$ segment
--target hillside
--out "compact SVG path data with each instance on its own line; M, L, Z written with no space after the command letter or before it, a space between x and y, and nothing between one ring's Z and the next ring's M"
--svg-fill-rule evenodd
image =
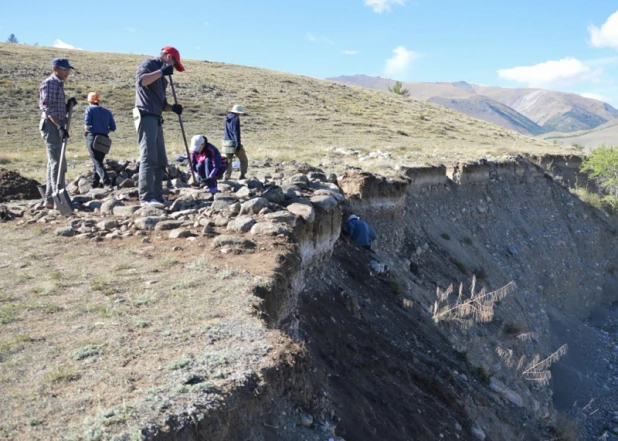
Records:
M554 141L566 146L581 146L589 149L593 149L602 145L613 146L618 143L618 121L610 121L591 130L584 130L566 134L558 132L553 132L540 136L549 141Z
M239 101L249 112L242 124L250 161L249 180L220 181L216 195L188 185L183 167L170 167L174 178L165 184L165 208L138 207L136 145L131 116L134 68L145 56L85 52L2 44L0 48L0 116L4 136L0 138L0 188L0 235L0 438L12 441L411 441L533 441L618 440L615 421L618 355L618 273L616 265L618 226L612 218L578 199L568 186L584 184L578 156L545 154L576 150L528 137L432 104L386 93L262 69L184 59L187 72L173 76L189 135L202 130L216 143L227 108ZM67 218L32 201L10 201L35 185L18 174L41 179L46 154L36 131L38 82L48 74L50 58L66 54L79 69L66 85L83 107L87 92L95 87L117 117L118 128L107 168L123 181L112 189L89 189L90 162L76 128L69 146L70 186L75 210ZM370 250L362 249L342 233L342 224L352 212L366 219L379 236ZM185 152L175 114L164 121L170 159ZM455 84L462 94L470 93L468 83Z
M321 163L326 167L342 169L347 165L363 165L364 169L383 170L398 165L450 163L482 157L498 157L502 155L563 153L565 148L514 133L432 104L321 80L262 69L196 60L186 60L186 72L173 75L178 97L186 109L182 116L188 136L203 132L217 145L222 135L224 116L234 103L242 103L249 113L243 120L243 138L250 159L300 160ZM108 54L0 43L0 122L4 129L0 145L0 160L7 168L18 169L28 177L43 178L45 158L37 128L39 117L37 102L39 82L50 73L50 59L59 56L68 56L77 69L66 84L67 95L78 97L77 115L85 110L87 92L95 89L102 95L102 101L116 116L118 131L113 135L114 145L110 157L114 159L130 158L138 155L131 115L134 99L134 78L136 66L146 55ZM90 168L90 161L84 143L75 134L69 146L70 174ZM185 153L176 115L170 114L165 121L166 141L169 157ZM358 159L379 151L384 152L380 158L364 161Z
M526 134L533 135L551 131L570 132L585 129L591 129L618 117L618 111L608 104L574 94L537 89L492 87L461 81L459 82L427 83L405 82L402 86L409 90L411 97L426 101L438 103L456 111ZM342 76L328 79L341 83L381 90L386 90L394 84L394 80L358 75ZM505 107L511 108L505 113Z

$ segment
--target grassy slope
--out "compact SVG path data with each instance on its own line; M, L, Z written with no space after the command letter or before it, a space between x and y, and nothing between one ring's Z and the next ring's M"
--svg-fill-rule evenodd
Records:
M541 136L543 138L550 141L555 141L564 145L577 145L585 147L589 149L594 149L602 145L615 145L618 138L618 122L613 120L606 123L592 130L580 131L567 134L556 132L549 133Z
M249 67L192 60L185 60L186 72L174 75L178 98L186 109L183 118L188 137L203 132L218 145L226 112L234 103L242 103L250 114L243 120L243 140L251 159L269 157L282 160L299 160L322 164L327 168L341 168L345 163L355 165L354 157L343 157L328 147L352 148L368 153L376 150L389 151L395 159L386 163L378 161L360 163L364 168L377 170L396 164L450 163L506 154L560 152L566 148L524 136L434 105L393 95L387 92L367 90L301 76ZM77 69L66 85L67 95L78 98L76 122L80 126L88 91L97 90L102 96L103 104L114 113L118 126L111 158L125 158L138 156L131 115L134 99L134 75L138 63L148 57L143 55L98 53L10 44L0 44L0 121L3 131L0 141L0 164L31 177L42 179L46 157L37 128L39 116L37 105L39 82L49 74L51 58L58 56L68 56ZM89 160L79 128L75 125L68 155L72 175L89 167ZM170 157L184 152L182 137L175 115L169 114L165 124L168 153Z

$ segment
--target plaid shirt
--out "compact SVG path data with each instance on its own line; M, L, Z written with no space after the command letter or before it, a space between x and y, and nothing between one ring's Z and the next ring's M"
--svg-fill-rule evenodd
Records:
M53 116L60 125L64 125L66 122L66 108L65 95L63 87L63 82L55 75L53 74L41 82L40 90L39 107L45 113L46 117Z

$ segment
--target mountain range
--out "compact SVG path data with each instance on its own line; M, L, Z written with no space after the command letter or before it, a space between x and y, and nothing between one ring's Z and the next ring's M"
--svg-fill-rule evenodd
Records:
M578 131L588 131L615 120L618 116L618 110L604 102L576 94L529 88L502 88L459 81L430 83L412 82L404 82L401 88L409 90L409 96L416 99L437 104L482 120L528 135L535 136L553 132L568 133ZM363 75L354 75L329 78L326 79L345 84L380 90L387 90L395 84L394 80Z

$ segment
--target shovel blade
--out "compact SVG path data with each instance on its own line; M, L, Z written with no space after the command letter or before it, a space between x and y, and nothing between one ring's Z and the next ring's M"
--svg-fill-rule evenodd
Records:
M54 192L52 196L55 207L63 216L67 216L73 213L73 207L71 198L66 189L61 189L60 191Z

